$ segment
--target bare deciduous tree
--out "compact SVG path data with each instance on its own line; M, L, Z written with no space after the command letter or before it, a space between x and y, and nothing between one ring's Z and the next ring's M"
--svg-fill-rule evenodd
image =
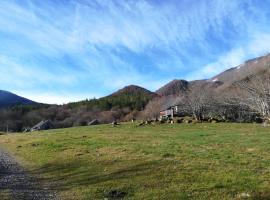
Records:
M226 92L218 96L216 96L216 103L214 108L215 117L222 120L226 121L237 122L250 122L254 120L254 116L251 112L248 106L241 104L240 101L239 97L240 97L239 93L237 93L230 91L230 93Z
M157 118L159 117L161 109L162 109L162 106L164 102L164 98L160 97L158 98L156 98L151 101L146 105L145 109L142 114L143 115L142 118L146 119Z
M250 76L244 80L235 84L238 86L242 93L242 97L241 98L240 103L247 106L252 110L260 114L264 120L269 119L270 119L270 80L269 73L264 73L263 75L257 76Z
M194 87L196 88L192 88L186 95L186 98L184 98L183 103L182 102L184 108L186 108L187 113L191 113L196 120L201 121L205 119L210 116L209 115L211 110L211 106L213 105L214 101L214 94L213 94L208 90L201 87Z

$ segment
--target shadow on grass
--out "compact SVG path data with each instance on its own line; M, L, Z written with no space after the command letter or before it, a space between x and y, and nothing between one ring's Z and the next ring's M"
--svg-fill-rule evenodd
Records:
M160 170L166 164L156 160L144 162L136 160L132 162L137 164L127 166L114 171L107 172L102 170L102 167L107 167L108 163L103 164L99 162L93 165L92 167L84 168L81 166L85 166L85 162L76 160L65 163L61 163L57 162L48 164L41 168L30 172L32 174L41 175L46 173L53 176L43 181L51 182L55 184L56 190L67 190L74 187L79 186L88 186L96 184L103 183L110 181L117 182L123 179L133 180L136 177L141 177L147 180L147 177L154 171Z
M104 187L110 185L110 184L114 186L118 184L124 186L120 183L125 183L125 179L132 183L133 179L135 183L140 184L140 182L148 184L148 178L151 176L156 176L156 182L162 182L161 178L158 178L163 176L164 170L169 163L165 160L156 160L148 161L134 160L127 163L118 163L105 161L101 161L91 164L87 163L83 160L77 160L72 160L67 163L56 162L48 164L37 170L31 171L32 174L39 174L37 175L48 174L52 177L48 178L44 181L53 183L55 190L60 191L66 191L73 188L78 187L89 186L97 184L101 185L97 187L103 187L102 184L104 184ZM256 192L254 192L249 199L258 200L266 200L270 199L270 192L266 191ZM112 188L112 190L107 190L105 195L113 196L117 196L126 195L126 190L122 191L117 188ZM116 170L103 171L103 168L109 165L119 165ZM202 166L193 169L199 171L207 171L208 169ZM191 170L185 171L188 169L181 169L181 171L187 175L192 174ZM189 177L188 175L187 185L191 180L196 181L196 177ZM193 192L206 192L200 189L194 189ZM237 188L238 186L233 183L232 188ZM161 189L162 185L157 184ZM230 187L227 191L232 191ZM237 197L237 193L233 192ZM219 188L213 188L218 190ZM221 189L225 189L222 186ZM210 187L208 191L211 191ZM91 166L84 167L88 165ZM139 182L135 180L136 178Z

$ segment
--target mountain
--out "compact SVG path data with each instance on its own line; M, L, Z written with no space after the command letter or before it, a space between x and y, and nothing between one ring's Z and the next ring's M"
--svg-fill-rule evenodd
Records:
M106 106L110 109L114 107L125 108L129 108L132 110L143 110L147 103L152 99L158 96L157 94L139 86L134 85L130 85L125 87L110 95L99 99L100 102L105 102L110 106Z
M146 89L139 86L134 85L130 85L128 86L127 86L108 96L106 97L112 97L125 95L128 96L133 96L131 95L138 96L143 96L151 98L156 96L156 94Z
M1 90L0 91L0 107L10 107L16 105L29 105L38 104L35 102L30 100L7 91Z
M156 91L157 94L161 96L166 96L178 94L182 93L186 91L187 91L189 84L189 82L185 80L178 80L176 79L172 81L162 87Z
M173 80L156 91L156 93L160 96L180 95L190 91L195 88L196 88L215 89L224 84L220 81L198 80L192 81L180 80Z
M270 54L267 54L267 55L256 58L249 60L238 66L229 69L217 75L210 79L208 80L211 82L222 82L223 84L219 89L219 90L223 90L229 88L233 83L238 82L242 80L251 75L254 76L260 76L260 75L268 72L270 76Z
M115 92L110 95L103 97L99 99L94 99L78 102L68 104L68 106L73 107L78 107L83 105L88 107L90 109L96 108L102 111L108 111L112 109L118 108L122 109L123 108L127 108L131 110L131 111L136 110L143 110L147 103L152 99L158 96L157 94L150 91L144 88L138 86L132 85L123 88Z
M209 79L205 80L198 80L189 82L184 80L174 80L170 82L156 91L156 93L162 96L178 95L191 90L194 88L203 88L211 90L214 90L218 92L230 92L234 83L238 82L246 78L251 75L260 77L266 73L270 74L270 54L263 56L249 60L238 66L229 69Z

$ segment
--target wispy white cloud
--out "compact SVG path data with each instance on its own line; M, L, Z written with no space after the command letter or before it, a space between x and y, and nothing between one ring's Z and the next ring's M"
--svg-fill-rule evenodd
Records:
M209 27L213 27L217 31L224 22L224 19L228 20L236 26L243 24L243 15L240 11L241 1L227 2L221 1L211 2L199 1L195 3L186 4L186 1L180 2L178 7L169 2L162 6L156 4L152 4L147 1L142 0L140 1L119 1L119 4L114 1L98 1L98 9L87 4L82 4L78 1L74 1L66 7L57 7L53 8L49 7L41 8L33 3L29 3L30 7L23 7L11 2L5 1L1 2L1 27L7 31L24 36L47 51L58 50L60 51L76 49L88 43L92 45L103 45L115 47L119 45L124 46L134 51L142 51L146 48L150 48L154 46L174 46L173 42L182 42L186 43L194 40L204 42ZM208 14L211 9L211 15ZM50 4L47 6L54 6Z
M189 80L207 79L220 73L229 67L234 67L240 64L247 58L245 53L243 49L239 48L240 49L234 49L231 51L225 54L220 56L217 61L214 62L206 65L192 73L187 76L186 78Z
M220 55L216 61L212 63L206 65L199 69L195 72L188 75L187 79L191 80L196 79L206 78L210 78L220 73L229 68L238 66L238 65L242 64L247 60L250 58L253 58L264 55L270 52L270 46L268 45L270 42L270 33L266 34L267 33L258 33L254 35L252 40L248 42L244 45L240 47L237 47L233 49L229 52L225 54Z
M259 2L255 4L253 0L240 0L230 1L218 0L212 1L196 0L188 0L159 2L151 0L128 1L98 0L71 0L64 3L60 1L4 0L0 4L0 72L0 81L1 85L19 92L33 91L33 98L37 90L44 92L61 103L66 98L59 98L52 91L65 91L71 95L78 96L73 90L84 95L88 92L103 95L128 84L139 84L153 90L172 78L185 78L193 79L208 78L229 67L233 66L254 55L258 55L269 50L265 41L269 40L269 28L267 27L269 16L267 9L268 2Z
M23 64L19 61L15 61L10 57L0 55L0 78L2 82L9 83L16 85L17 87L24 86L28 85L28 87L33 87L35 83L44 84L63 84L65 85L72 84L72 82L76 81L76 77L69 73L56 74L52 73L45 68L40 68L37 66L32 66L32 68L27 67L27 65Z

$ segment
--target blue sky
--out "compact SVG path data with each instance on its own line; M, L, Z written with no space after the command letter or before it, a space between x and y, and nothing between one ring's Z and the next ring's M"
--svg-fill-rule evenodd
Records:
M64 103L88 98L104 96L126 85L134 84L142 86L154 91L164 84L173 79L185 79L189 80L210 78L228 68L236 66L248 59L268 53L270 49L270 0L165 0L35 0L0 0L0 89L8 90L40 102L53 103Z

